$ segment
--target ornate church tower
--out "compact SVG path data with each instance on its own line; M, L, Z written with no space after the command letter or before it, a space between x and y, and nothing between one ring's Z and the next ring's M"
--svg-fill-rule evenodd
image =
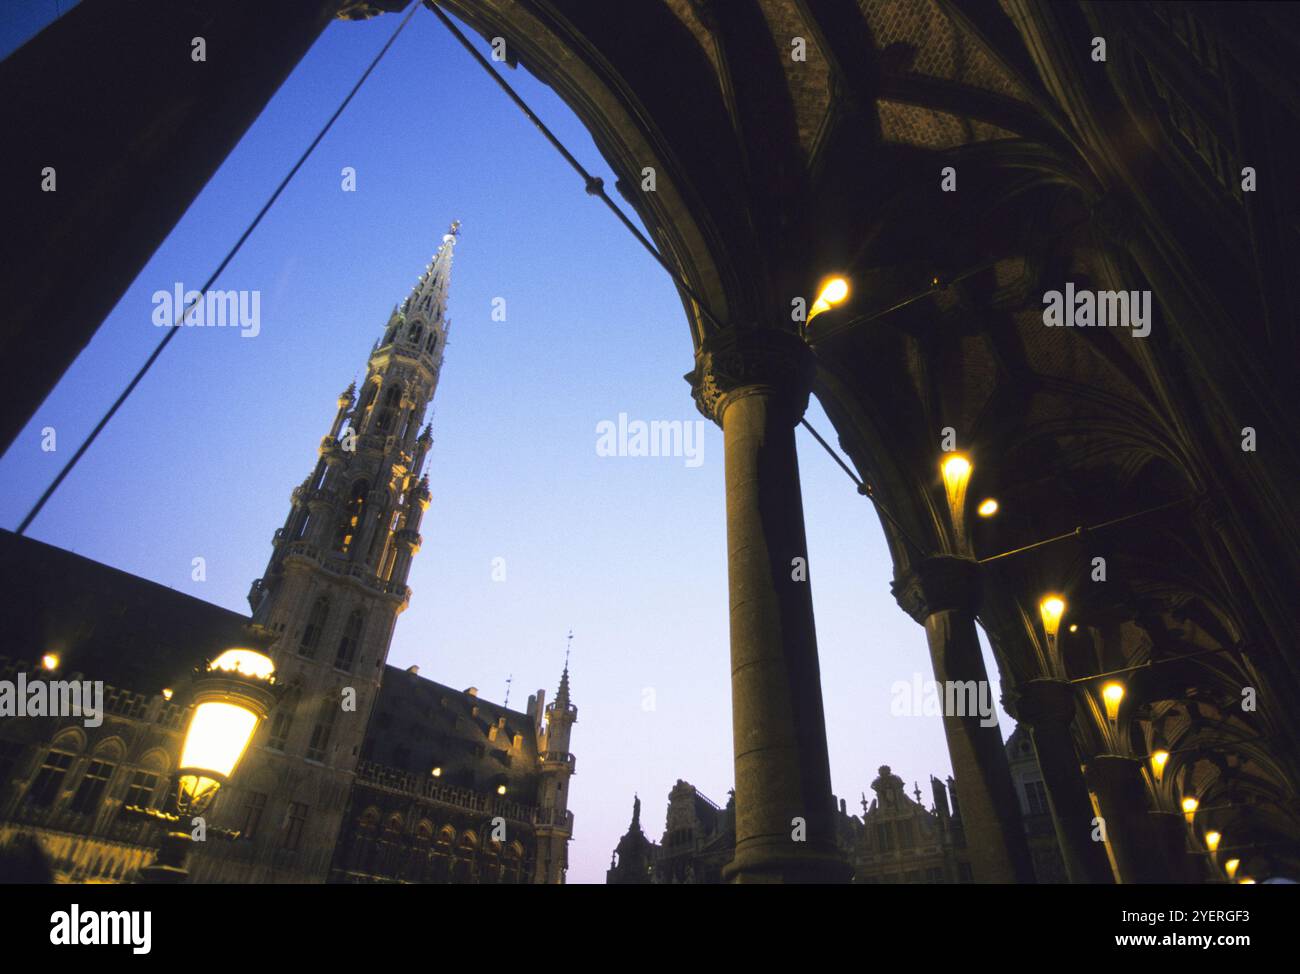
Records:
M536 867L534 882L546 884L564 884L567 867L567 847L572 834L573 816L567 809L569 782L575 771L575 757L569 750L572 726L577 721L577 708L570 701L569 674L566 654L566 662L555 700L545 708L546 724L539 746L541 773L538 796Z
M326 876L359 751L379 685L396 619L409 603L407 576L421 541L420 520L431 499L423 468L433 437L424 417L437 387L449 324L446 314L449 279L459 224L454 223L406 301L394 309L370 355L362 387L345 389L311 475L292 491L290 512L273 539L273 552L263 577L254 582L249 595L254 620L279 636L271 651L283 691L272 718L260 732L237 781L223 791L216 824L243 831L253 847L240 854L206 849L198 881L323 881Z

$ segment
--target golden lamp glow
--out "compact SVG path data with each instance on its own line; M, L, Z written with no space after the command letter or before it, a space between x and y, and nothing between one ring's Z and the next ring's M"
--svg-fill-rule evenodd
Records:
M1079 628L1077 624L1071 624L1068 628L1070 633L1076 633Z
M845 279L838 277L832 277L824 283L808 315L808 322L819 314L829 310L841 303L848 297L849 287Z
M1240 859L1236 858L1233 858L1226 861L1224 865L1225 871L1229 879L1233 879L1240 865Z
M956 453L946 459L941 466L943 478L950 491L957 486L964 487L969 478L972 467L968 458L964 454Z
M185 737L180 764L182 768L211 772L218 776L229 777L240 759L258 723L258 715L244 706L220 701L208 701L199 705L195 710Z
M942 462L941 468L948 504L954 527L957 533L959 545L964 543L964 518L966 489L972 469L971 461L963 454L953 453Z
M1160 749L1152 753L1151 757L1151 761L1157 781L1159 781L1170 756L1169 750Z
M999 504L994 498L987 498L980 503L977 509L977 513L982 517L990 517L996 514L999 509Z
M1181 803L1181 807L1189 824L1193 821L1195 813L1199 806L1199 801L1195 798L1190 796L1183 799Z
M442 767L434 767L431 772L432 777L441 777L442 773Z
M1111 681L1102 686L1101 692L1108 719L1117 720L1120 706L1125 694L1123 684Z
M1205 834L1205 842L1207 847L1210 852L1215 852L1219 846L1222 838L1221 833L1217 831L1211 830Z
M1066 603L1060 596L1050 595L1041 600L1039 607L1045 633L1049 638L1057 636L1061 619L1066 608Z
M164 688L162 691L162 695L165 700L170 701L174 695L172 688Z
M497 787L497 795L506 795L506 785L502 784Z
M42 667L47 670L54 670L58 668L60 661L59 655L54 653L49 653L42 656Z
M256 679L270 680L274 674L274 664L268 656L251 649L233 648L225 651L209 664L209 670L216 670L226 672L237 672Z
M1253 878L1248 877L1244 877L1238 881L1239 884L1246 885L1252 885L1257 883Z

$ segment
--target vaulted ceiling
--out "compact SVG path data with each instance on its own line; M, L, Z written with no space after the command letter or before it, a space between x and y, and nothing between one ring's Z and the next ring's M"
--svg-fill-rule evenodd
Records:
M1164 746L1175 754L1159 787L1197 793L1224 829L1251 835L1249 870L1300 872L1296 703L1300 681L1294 646L1300 529L1291 495L1300 467L1288 400L1295 357L1297 296L1278 260L1299 239L1300 207L1290 190L1256 198L1239 187L1243 164L1282 180L1300 103L1286 60L1300 52L1300 35L1289 16L1259 12L1252 31L1215 4L1131 6L1015 0L699 0L446 0L441 4L486 38L505 37L509 58L554 87L585 123L652 238L708 309L682 294L693 343L718 327L772 327L800 332L818 358L817 394L855 467L893 517L881 519L899 571L926 553L958 550L937 468L945 428L974 461L971 497L997 496L1001 514L972 524L969 554L980 559L1035 546L987 563L983 621L1009 686L1041 675L1083 680L1077 733L1085 754L1104 748L1139 756ZM1043 295L1070 282L1078 289L1153 291L1150 335L1139 339L1127 328L1045 328ZM1077 629L1050 659L1037 625L1037 599L1048 590L1066 594ZM1119 728L1105 728L1087 678L1118 669L1132 676ZM848 301L808 323L792 321L792 301L811 298L829 273L852 283ZM1243 426L1268 439L1255 453L1242 450ZM1242 708L1243 687L1259 692L1258 708ZM654 191L642 190L645 170L655 170ZM1105 582L1095 579L1096 557L1105 558Z

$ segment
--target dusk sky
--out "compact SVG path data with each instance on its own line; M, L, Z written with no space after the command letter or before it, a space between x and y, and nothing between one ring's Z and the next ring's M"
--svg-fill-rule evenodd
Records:
M722 805L733 782L722 435L707 423L701 460L598 456L596 426L608 419L701 421L682 376L694 365L684 311L671 281L428 11L420 12L215 286L261 291L261 334L246 339L233 329L185 329L28 531L31 536L245 614L250 581L261 575L293 490L311 470L343 388L363 375L369 349L455 219L462 221L450 289L450 343L431 415L435 439L429 469L433 498L409 581L414 595L398 626L388 661L500 703L513 674L510 707L520 710L537 687L554 696L571 627L576 775L569 800L576 819L569 882L600 882L639 792L647 835L660 839L669 788L681 777ZM0 524L12 529L164 334L151 323L154 291L200 287L399 22L393 16L329 26L123 298L0 463ZM798 438L834 790L854 813L882 763L929 795L928 777L951 773L939 717L891 717L891 686L932 675L923 630L898 608L890 593L891 564L872 505L807 433ZM529 74L502 70L581 161L613 187L615 178L572 111ZM13 3L0 55L54 14L48 3ZM814 402L808 420L833 444L832 426ZM57 430L57 451L40 450L43 427ZM341 190L343 167L356 168L356 193ZM206 558L207 581L190 580L194 557ZM506 321L491 320L494 298L505 299ZM505 559L506 581L492 581L495 558Z

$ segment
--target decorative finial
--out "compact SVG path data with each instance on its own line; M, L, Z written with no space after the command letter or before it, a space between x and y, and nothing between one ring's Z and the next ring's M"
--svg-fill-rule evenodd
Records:
M460 220L453 220L450 226L449 235L458 236L460 232L461 224Z

